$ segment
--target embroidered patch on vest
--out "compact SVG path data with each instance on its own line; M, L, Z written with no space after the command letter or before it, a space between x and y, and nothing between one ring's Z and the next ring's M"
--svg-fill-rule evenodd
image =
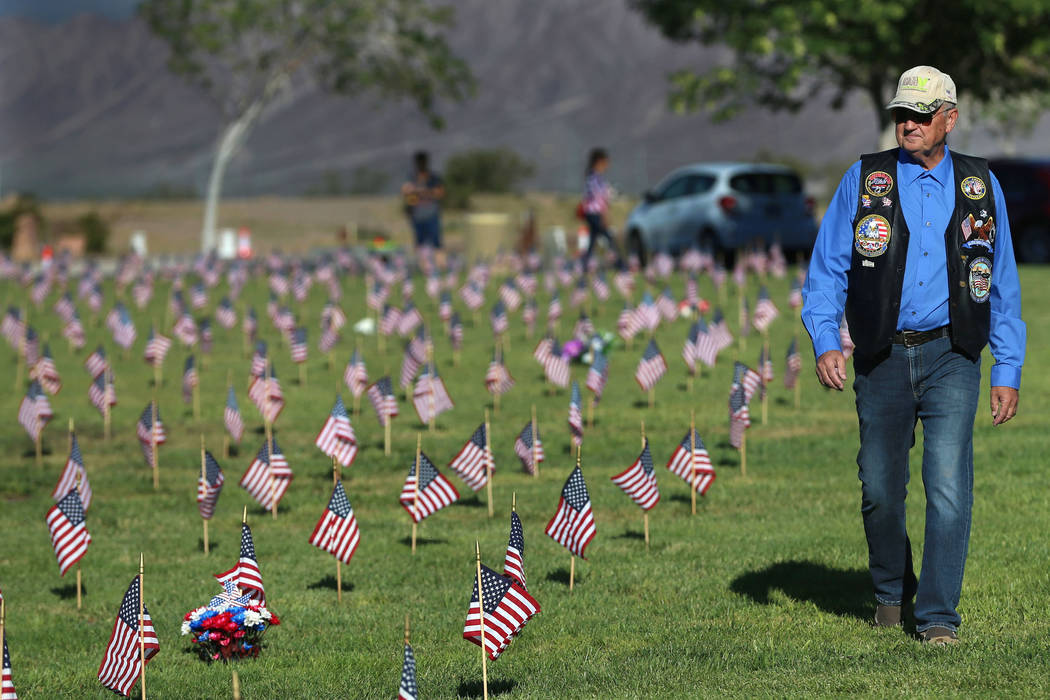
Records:
M884 171L874 171L867 176L865 180L865 190L872 196L882 197L890 192L893 187L893 179L890 174Z
M861 198L861 207L869 209L872 207L872 201L871 196L862 193Z
M891 234L889 221L881 215L871 214L861 219L857 225L855 232L855 250L865 257L877 257L883 255L887 249Z
M981 199L986 195L987 189L985 183L981 178L974 176L969 176L962 180L960 186L963 194L968 198L972 200L977 200Z
M963 249L971 250L977 247L981 247L991 253L994 243L996 231L994 217L988 215L986 220L978 219L977 220L972 213L962 222L961 227L964 239ZM982 210L982 214L988 214Z
M969 267L969 290L971 298L978 303L983 303L988 301L990 290L990 286L992 267L991 261L987 258L983 257L979 257L970 262Z

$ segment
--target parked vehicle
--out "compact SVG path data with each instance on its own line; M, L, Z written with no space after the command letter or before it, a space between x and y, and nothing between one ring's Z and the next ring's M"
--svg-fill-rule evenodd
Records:
M990 162L991 170L1000 182L1006 201L1015 255L1020 262L1037 263L1050 262L1050 160L999 159Z
M700 163L679 168L667 175L655 188L645 193L644 200L629 215L625 228L627 249L644 261L648 254L661 251L676 254L696 245L715 253L761 244L767 246L777 241L787 253L808 252L812 248L818 228L814 218L814 199L806 196L800 176L787 167L771 164L739 163Z

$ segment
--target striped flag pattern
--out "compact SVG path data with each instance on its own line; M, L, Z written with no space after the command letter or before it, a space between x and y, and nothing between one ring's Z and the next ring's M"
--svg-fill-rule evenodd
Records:
M132 580L122 600L106 650L98 671L98 678L102 685L120 695L128 696L134 683L142 674L142 653L143 649L147 665L159 650L159 640L154 629L147 607L142 602L141 637L142 648L140 650L140 579L137 575Z
M334 486L327 508L317 523L309 539L310 544L330 553L344 563L349 563L359 543L360 535L352 507L347 497L341 479Z
M567 421L569 426L573 445L578 446L582 445L583 437L583 421L581 407L581 396L579 386L576 380L572 380L571 395Z
M2 679L0 687L0 700L17 700L17 695L15 687L13 683L10 658L5 633L2 642Z
M200 515L204 519L211 519L213 515L215 506L224 484L224 475L219 465L210 452L204 451L204 473L198 476L197 485L197 502Z
M315 444L324 454L335 459L344 467L350 466L357 454L357 449L356 437L343 401L338 393L335 402L325 423L315 440Z
M64 469L52 493L53 500L58 501L75 488L79 476L79 495L85 512L89 507L92 499L92 490L89 483L79 445L75 434L71 434L71 450Z
M399 501L415 522L419 522L431 514L455 502L459 497L458 491L437 469L426 455L420 451L418 460L419 471L418 490L417 486L417 465L414 460L403 486Z
M611 480L625 492L638 505L646 512L657 504L660 498L648 439L646 439L641 453L632 465L618 475L612 477Z
M523 590L527 590L525 574L523 564L523 553L524 549L523 532L521 522L516 512L512 511L510 531L504 562L504 575L512 578L520 585Z
M246 593L250 593L265 604L265 591L258 564L251 531L247 523L242 523L242 533L239 559L233 568L223 573L214 575L221 585L229 581L235 583L237 587Z
M500 575L482 564L480 582L483 594L479 597L479 582L476 576L463 633L463 638L481 646L481 615L484 611L484 638L485 650L491 660L495 660L506 649L510 642L531 618L541 610L539 603L523 589L510 579Z
M666 467L683 480L703 496L715 480L715 472L706 448L698 433L694 429L688 431L669 459ZM690 452L690 440L691 436L693 444L692 456Z
M529 421L523 428L515 442L514 447L515 452L521 461L525 471L531 474L535 473L537 463L542 463L545 459L544 453L538 429L534 437L532 421ZM535 439L535 456L533 453L533 442Z
M576 465L563 487L557 511L548 524L545 531L550 537L567 548L572 554L585 558L586 548L595 535L596 530L588 492L580 467Z
M244 424L232 385L228 390L226 403L224 409L224 425L234 443L239 444L242 438L244 430Z
M667 364L655 341L651 338L640 360L635 373L635 379L643 391L650 391L667 371Z
M273 450L271 454L265 441L254 459L238 483L266 510L271 510L274 502L279 503L294 477L289 464L278 446L276 439L272 439Z
M460 451L449 461L449 466L475 493L487 483L489 467L494 469L494 459L490 448L486 446L486 439L485 424L481 423Z
M46 517L53 547L62 576L84 556L91 541L91 537L86 527L84 507L76 490L72 488L67 494L48 510Z
M406 642L404 652L404 659L398 695L398 700L418 700L418 689L416 681L416 663L412 647Z

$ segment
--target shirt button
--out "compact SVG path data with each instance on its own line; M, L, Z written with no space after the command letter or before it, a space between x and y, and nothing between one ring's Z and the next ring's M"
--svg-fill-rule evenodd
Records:
M923 255L924 257L928 256L928 252L924 252Z
M919 284L919 286L923 286L924 283L920 281Z
M931 222L928 221L924 224L928 227L932 226L931 225Z
M912 314L910 315L916 315L916 312L914 311L910 313Z

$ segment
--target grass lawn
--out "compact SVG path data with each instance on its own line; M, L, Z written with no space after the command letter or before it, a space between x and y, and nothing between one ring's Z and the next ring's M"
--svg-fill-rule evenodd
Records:
M423 449L460 490L463 500L421 522L419 552L409 554L410 519L397 502L421 426L409 404L393 424L393 456L383 456L381 430L366 399L354 424L362 451L343 479L363 536L352 563L343 567L344 602L336 604L334 559L306 542L332 491L330 462L312 443L339 391L350 401L340 377L354 345L348 325L330 370L315 348L324 290L317 285L300 311L310 333L309 384L300 387L288 353L266 317L263 281L250 283L242 298L256 305L288 402L276 433L296 476L274 522L236 485L262 441L259 415L246 396L248 368L239 333L216 328L216 346L202 371L203 422L198 425L181 397L179 374L187 351L176 346L169 355L158 403L170 439L161 449L160 490L154 491L135 438L135 423L150 395L151 370L140 358L151 318L163 318L168 285L162 281L149 309L133 312L139 336L129 360L122 360L102 326L88 328L88 351L105 335L118 382L112 441L104 443L101 418L87 400L86 352L71 354L50 311L30 311L31 322L50 342L64 385L52 402L56 417L46 430L44 468L35 467L31 443L15 419L23 389L6 391L0 408L10 419L0 437L0 584L8 605L7 630L15 684L22 698L111 698L95 677L123 592L146 554L145 596L162 648L146 670L149 695L158 698L228 698L232 667L200 662L179 630L183 615L219 591L211 575L229 568L237 558L241 512L246 503L270 608L282 618L258 660L237 662L244 698L393 698L398 693L404 615L410 613L421 697L481 697L479 650L460 638L471 592L476 538L486 565L501 571L513 491L525 530L525 573L542 611L489 670L490 692L519 698L841 695L1048 695L1050 502L1046 473L1050 308L1034 303L1033 291L1050 286L1050 270L1027 268L1020 273L1028 298L1029 349L1019 416L993 430L987 410L987 367L975 439L976 497L970 553L961 606L963 644L951 649L928 649L898 630L874 630L856 471L857 430L852 394L823 391L812 377L812 355L804 342L802 411L782 384L784 352L797 326L787 306L787 281L771 281L772 297L783 312L770 333L777 377L771 389L766 426L753 403L746 478L727 439L731 351L687 393L680 353L688 322L661 325L656 336L670 367L651 410L632 376L643 344L611 353L609 386L583 444L583 466L599 530L584 561L577 561L575 591L568 591L569 553L542 533L573 464L566 421L568 391L548 397L521 323L515 323L507 365L517 381L492 423L496 517L445 466L479 424L489 399L482 380L492 348L486 310L478 327L467 326L461 365L453 368L448 340L435 324L436 357L457 408L441 417L436 432L423 431ZM72 416L96 498L86 518L93 542L83 560L84 608L76 611L72 571L60 579L44 521L52 489L66 458L66 423ZM195 498L200 432L218 455L228 369L248 427L239 455L222 460L227 482L210 526L211 554L205 557ZM717 480L691 517L688 486L662 467L688 427L691 408L717 470ZM645 419L663 499L650 514L652 547L645 551L640 510L609 480L637 457L641 419ZM535 403L547 456L538 479L522 473L512 445ZM400 342L381 354L373 337L360 339L371 379L400 370ZM916 559L920 562L924 504L917 467L908 512ZM348 277L342 305L352 323L364 315L363 281ZM2 344L3 386L14 387L15 353ZM615 329L616 294L595 317L597 327ZM753 334L740 358L754 366L761 341ZM417 284L416 303L436 322L436 307ZM730 282L725 307L735 333L737 301ZM566 338L577 314L567 307L561 327ZM18 304L23 292L7 281L4 296ZM573 376L583 382L587 367L574 365ZM225 283L208 300L213 310ZM700 294L715 295L704 278Z

